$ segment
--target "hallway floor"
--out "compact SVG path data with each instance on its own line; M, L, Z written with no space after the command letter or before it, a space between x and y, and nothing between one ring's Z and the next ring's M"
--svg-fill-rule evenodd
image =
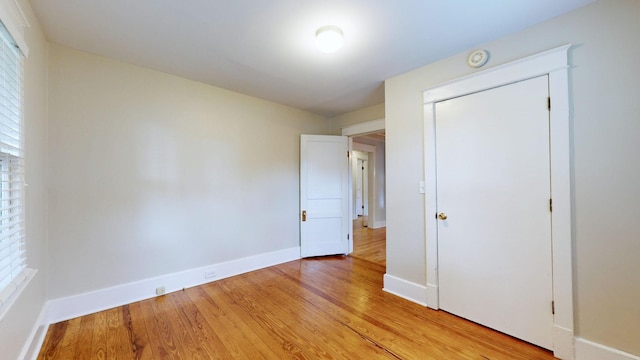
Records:
M376 229L372 229L365 227L367 219L365 216L359 216L353 223L354 229L353 233L354 247L354 251L350 256L375 263L386 267L386 227Z

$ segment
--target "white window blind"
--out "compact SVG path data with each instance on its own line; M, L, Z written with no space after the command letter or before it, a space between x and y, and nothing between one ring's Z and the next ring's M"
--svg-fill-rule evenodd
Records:
M25 252L24 211L23 139L23 105L22 101L23 97L23 58L13 39L5 27L0 22L0 309L6 311L7 304L15 294L27 277Z

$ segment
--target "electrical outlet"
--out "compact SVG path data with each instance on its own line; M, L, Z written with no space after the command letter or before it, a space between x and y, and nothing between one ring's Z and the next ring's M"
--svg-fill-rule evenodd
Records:
M167 292L166 291L164 286L160 286L162 287L157 287L155 291L156 291L156 295L163 295Z
M204 277L205 275L205 279L214 278L216 275L215 270L208 270L210 271L206 271Z

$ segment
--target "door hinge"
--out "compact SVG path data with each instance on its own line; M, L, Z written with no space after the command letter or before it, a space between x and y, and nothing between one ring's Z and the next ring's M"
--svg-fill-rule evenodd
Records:
M347 234L347 240L351 239L350 238L350 234Z
M549 209L551 213L553 210L552 199L549 199Z
M350 153L351 152L347 151L347 158L350 158Z
M552 314L555 314L555 301L552 301L551 304Z
M551 98L549 97L547 97L547 107L550 112L551 109Z

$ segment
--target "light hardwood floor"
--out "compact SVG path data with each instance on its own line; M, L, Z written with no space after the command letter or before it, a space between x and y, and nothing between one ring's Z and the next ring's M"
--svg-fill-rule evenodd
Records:
M51 325L38 359L440 359L553 359L552 355L547 351L441 311L434 311L382 291L383 266L370 261L341 256L298 260L86 316Z
M353 221L353 232L354 250L351 256L376 263L381 265L386 266L386 227L375 229L371 229L364 226L366 222L366 217L359 217Z

